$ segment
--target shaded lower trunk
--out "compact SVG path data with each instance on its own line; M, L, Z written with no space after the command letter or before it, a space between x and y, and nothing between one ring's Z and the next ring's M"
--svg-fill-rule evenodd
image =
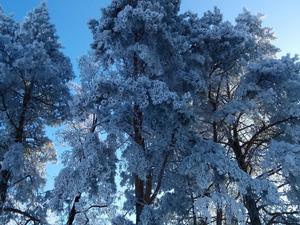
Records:
M245 195L244 198L244 202L246 209L247 207L249 217L250 219L250 224L253 225L261 225L261 223L259 215L259 208L258 210L257 205L255 199L249 195Z
M4 205L6 201L8 187L8 183L10 178L10 172L7 170L2 170L0 176L0 214L2 214Z
M136 225L140 224L141 216L144 206L144 183L136 174L135 179L135 189L136 207Z
M232 136L234 136L232 140L230 140L230 144L235 154L237 162L241 170L250 175L251 175L251 172L249 172L248 167L246 161L246 154L242 152L242 148L240 145L238 134L237 127L234 127L233 131L234 135ZM251 193L251 190L249 190L248 194L247 194L243 196L244 200L244 204L248 212L248 213L250 220L250 224L253 225L261 225L261 223L259 215L259 210L257 206L257 204Z
M133 110L133 121L134 139L136 143L140 146L142 151L145 152L145 143L142 134L143 113L139 108L138 105L134 105ZM144 183L142 179L137 175L135 173L134 177L135 181L135 186L136 216L136 225L140 224L140 219L144 206Z
M192 192L190 198L191 196L192 206L191 210L192 209L193 224L193 225L197 225L197 218L195 210L194 201L194 197Z
M216 221L216 225L222 225L223 213L222 209L220 208L217 209Z
M76 207L76 203L78 203L81 197L81 194L78 194L75 198L71 209L68 215L68 217L67 224L65 225L72 225L75 219L76 213L77 215Z

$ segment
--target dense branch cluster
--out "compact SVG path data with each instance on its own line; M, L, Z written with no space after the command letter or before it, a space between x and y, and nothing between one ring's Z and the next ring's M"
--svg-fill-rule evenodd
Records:
M88 22L94 38L89 53L80 59L80 83L68 85L73 76L69 59L62 54L54 26L50 23L46 5L43 4L28 15L23 23L18 23L0 11L0 22L0 220L2 224L56 224L169 225L223 225L300 224L300 64L297 57L286 56L279 58L275 55L279 50L272 43L274 36L271 29L263 26L261 15L253 15L245 9L232 23L225 20L217 7L201 16L190 12L180 13L180 0L112 0L111 4L102 11L101 18ZM47 162L55 159L55 151L50 140L45 135L45 127L63 123L59 137L71 148L63 154L63 167L56 178L53 190L42 192L45 181L45 166Z

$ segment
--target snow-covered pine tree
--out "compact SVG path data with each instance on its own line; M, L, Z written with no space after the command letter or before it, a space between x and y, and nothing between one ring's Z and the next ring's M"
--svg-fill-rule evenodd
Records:
M96 224L101 222L105 224L109 222L115 212L116 194L117 187L115 182L117 169L117 157L116 152L118 148L123 146L120 143L120 138L116 139L116 135L112 134L104 134L102 129L98 126L101 122L98 113L98 106L90 104L90 92L95 83L94 77L96 71L91 59L83 57L80 62L82 81L80 86L74 85L73 89L74 93L70 112L72 119L67 123L65 128L61 133L62 141L66 143L70 146L71 150L64 153L63 158L64 167L55 180L55 184L50 203L52 209L57 213L65 220L67 225L78 224Z
M0 15L0 99L1 139L0 204L1 224L7 224L11 218L17 221L19 216L25 217L28 222L41 223L46 219L46 213L40 192L41 188L45 183L44 171L46 163L50 160L55 160L55 152L51 141L46 137L44 129L46 125L53 125L61 122L69 115L68 100L70 96L67 83L73 76L72 68L69 59L61 52L61 48L53 26L50 21L46 4L42 5L29 13L22 23L18 23L8 16L1 10Z
M186 48L185 37L180 34L177 26L180 19L177 15L179 8L179 1L113 1L111 5L102 11L103 15L100 21L93 20L89 23L94 36L93 53L85 64L86 70L82 82L82 91L90 115L94 114L97 119L97 133L105 133L108 137L114 135L117 143L122 143L126 140L125 144L119 150L120 160L126 164L121 170L122 185L125 189L127 197L124 210L135 210L136 218L136 223L147 223L148 219L146 215L154 208L154 204L162 190L169 191L171 186L167 185L166 172L173 170L173 166L170 162L176 155L177 138L182 133L186 135L189 125L189 119L188 110L190 97L186 90L182 76L185 72L185 66L181 54ZM87 87L86 83L92 84ZM159 219L156 223L160 223Z
M285 220L290 215L281 200L287 194L280 191L281 184L277 185L267 174L278 177L283 175L275 167L267 171L262 163L267 160L273 141L287 135L286 129L278 129L284 125L297 124L298 99L295 93L279 101L279 96L290 91L283 89L276 92L268 86L259 87L248 79L258 77L258 82L266 78L257 68L264 68L265 63L275 63L274 74L284 71L278 84L288 88L284 80L298 87L298 75L296 59L275 59L276 48L270 43L274 38L270 29L263 27L260 15L255 16L246 11L237 17L235 25L223 20L218 9L206 13L200 18L190 13L178 15L179 1L114 1L104 10L100 21L93 20L90 24L94 36L93 53L100 63L99 68L100 72L90 93L91 104L98 105L98 114L101 122L99 126L106 132L128 137L128 142L122 156L127 161L127 167L123 174L124 184L128 184L126 209L130 210L130 202L135 205L136 223L147 224L170 223L170 214L180 224L188 221L191 214L195 225L201 220L209 222L215 220L217 224L223 224L224 220L242 223L259 224ZM290 184L294 194L299 189L294 183L298 176L295 168L294 175L289 176L294 182ZM267 105L261 103L262 99L275 108L264 109ZM295 114L283 116L284 109ZM289 207L295 208L296 204L290 203ZM288 70L283 61L288 61Z
M275 54L277 50L271 43L273 36L269 28L264 28L260 18L245 11L237 17L235 25L224 21L218 9L206 13L201 18L190 13L178 15L179 1L113 1L110 7L104 10L102 20L90 22L94 37L92 56L81 59L82 75L81 89L74 98L71 113L73 117L63 135L73 150L65 154L65 167L57 179L52 201L53 208L61 210L70 205L67 224L93 222L92 217L104 217L96 209L107 207L106 214L114 209L112 203L116 189L116 154L120 160L123 183L127 198L124 210L134 211L138 224L232 224L236 223L265 224L299 224L299 93L299 59L288 56L276 60ZM44 125L61 122L69 112L66 102L69 96L66 83L72 76L70 64L60 51L54 28L50 23L46 7L42 5L28 16L24 23L20 24L15 22L1 11L0 21L1 37L1 178L0 182L1 204L1 222L6 223L12 218L18 220L17 214L35 223L45 223L46 211L37 191L44 181L42 172L46 161L53 159L54 151L43 132ZM129 221L119 216L112 220L113 224L133 224Z
M215 171L211 170L213 179L208 182L207 189L199 196L205 197L218 193L218 197L210 200L209 207L213 207L208 214L215 211L214 216L217 224L223 224L225 220L237 219L237 212L233 213L228 195L244 205L249 215L242 213L242 217L238 218L239 223L259 224L286 223L290 221L299 221L299 209L293 200L284 201L292 190L294 197L299 189L295 183L299 176L299 170L283 168L286 164L286 160L297 161L298 157L294 154L298 151L295 138L299 129L299 96L294 88L299 87L299 65L297 58L284 57L277 60L275 54L278 50L270 43L274 38L270 29L262 26L261 15L253 16L246 10L237 17L235 25L222 21L222 16L217 8L213 12L209 11L200 19L195 15L187 14L185 25L190 40L191 52L186 54L190 67L189 75L193 75L191 80L198 91L198 99L194 99L194 105L197 109L195 126L203 137L223 146L227 158L236 162L243 177L232 171L228 174L220 173L216 176ZM206 171L199 173L198 163L193 163L194 176L202 176ZM286 139L290 140L279 144L286 150L274 149L278 140ZM270 155L279 154L284 151L286 156L277 158L269 159ZM200 186L207 182L207 175L199 180ZM283 175L283 171L290 173L293 178L289 182L285 181L290 175ZM202 162L203 155L189 159ZM222 164L216 166L217 171L223 168ZM292 145L295 150L290 150Z

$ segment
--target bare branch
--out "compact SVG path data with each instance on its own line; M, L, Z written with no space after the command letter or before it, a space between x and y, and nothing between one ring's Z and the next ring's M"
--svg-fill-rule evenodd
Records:
M23 211L22 210L10 207L7 207L3 208L3 211L8 212L12 212L18 214L19 214L26 217L32 221L36 222L40 222L40 219L37 218L30 214L30 213Z

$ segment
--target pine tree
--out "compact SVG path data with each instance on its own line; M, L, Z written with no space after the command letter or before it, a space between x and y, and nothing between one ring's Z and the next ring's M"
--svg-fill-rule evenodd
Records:
M55 151L51 142L44 133L45 126L61 123L68 115L68 100L70 96L67 83L73 76L72 68L69 60L61 51L54 27L50 21L46 4L42 5L31 12L22 23L14 22L12 18L5 16L1 10L0 23L0 61L1 65L0 86L1 134L1 150L0 211L2 223L7 223L12 216L17 219L14 214L19 214L34 222L42 222L46 217L41 194L39 194L39 190L45 183L44 170L47 162L55 159Z
M270 28L264 27L260 15L253 15L245 10L236 19L235 23L224 21L220 10L216 8L200 17L190 12L179 14L180 0L113 0L111 4L102 11L102 17L89 23L93 36L92 51L80 61L81 83L74 86L74 94L69 112L66 103L67 90L65 83L71 78L70 71L61 69L68 64L66 59L60 52L53 26L42 21L49 16L43 7L34 11L22 25L15 23L8 17L2 16L1 39L15 54L10 53L18 63L9 64L3 56L3 75L7 74L1 85L3 92L1 125L3 159L2 168L12 168L11 173L27 169L20 169L19 159L29 160L47 141L42 132L43 125L60 122L69 113L70 117L62 136L72 149L64 154L64 166L56 180L50 203L53 211L60 212L67 224L91 224L110 223L114 225L130 225L134 224L127 215L133 215L137 225L207 224L299 224L299 211L299 103L300 69L297 57L275 57L278 50L272 43L274 36ZM19 135L16 143L14 126L24 107L19 96L26 93L25 87L33 83L38 81L37 93L32 91L23 133ZM24 84L16 78L9 80L12 75L17 76L19 68L28 76ZM44 140L29 147L28 132ZM33 71L42 71L44 75L33 81ZM118 191L122 193L124 204L120 206ZM48 101L52 101L57 108L47 107ZM36 158L38 163L49 160L48 154L43 160ZM19 115L11 113L14 108L19 109ZM46 98L34 100L33 96ZM10 87L17 88L10 93ZM16 82L6 86L6 82ZM32 93L47 94L37 96Z
M296 132L298 117L298 96L287 88L298 87L299 72L297 60L288 58L276 59L277 48L272 45L273 35L270 28L263 27L260 15L255 16L245 11L237 17L235 24L224 22L220 10L209 11L201 17L190 13L179 14L179 1L124 1L113 1L110 6L103 10L101 20L91 20L90 25L94 38L91 62L86 66L95 65L93 69L85 71L85 79L92 79L93 85L88 90L88 106L93 108L99 122L99 130L108 134L117 134L117 140L127 138L126 146L121 150L121 159L127 162L122 174L127 200L125 210L132 210L135 203L136 224L154 224L185 223L192 217L194 224L200 223L207 224L214 220L221 225L225 221L237 221L241 223L259 224L287 220L290 215L286 210L290 207L295 208L297 204L290 202L288 205L280 200L290 194L280 192L281 184L277 182L282 179L289 179L288 185L294 195L299 190L295 182L298 178L296 169L292 169L293 175L284 176L281 172L280 157L272 161L277 163L266 170L264 164L269 160L270 154L274 156L273 148L277 139L295 136L287 132L287 126L295 125ZM272 81L265 84L265 78ZM296 144L294 140L286 144Z

